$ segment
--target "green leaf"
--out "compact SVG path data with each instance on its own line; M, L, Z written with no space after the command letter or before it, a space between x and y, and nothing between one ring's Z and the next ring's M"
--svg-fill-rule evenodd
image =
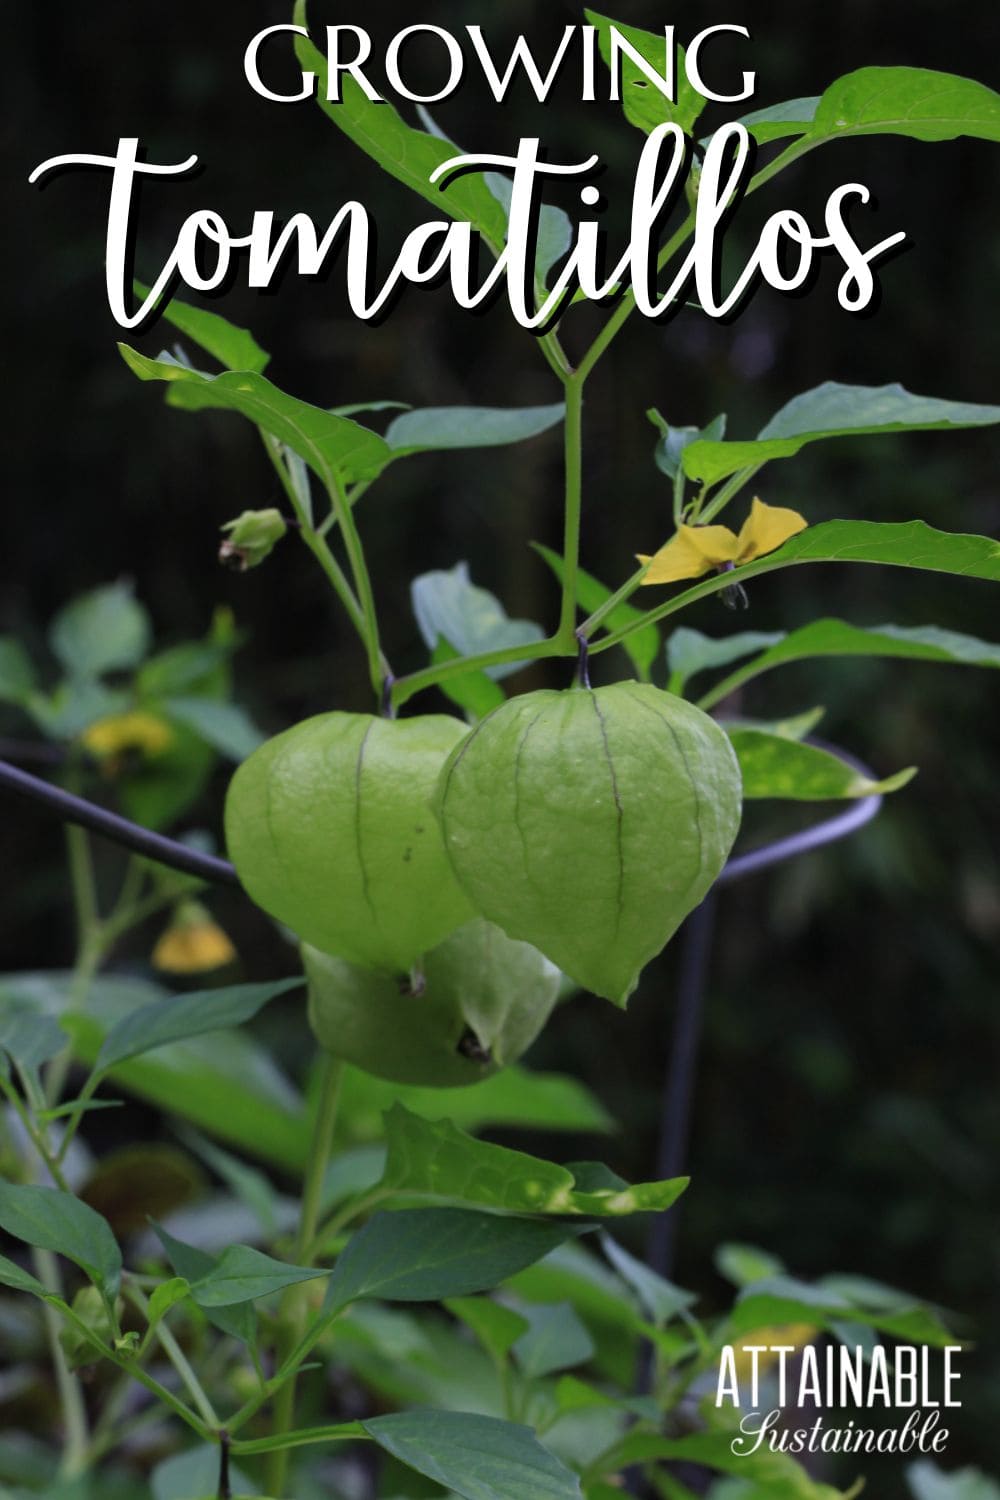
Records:
M158 311L161 316L229 370L262 373L270 361L270 355L260 348L249 331L231 323L216 313L172 297L165 305L161 304ZM136 294L144 300L152 289L137 280L133 283Z
M660 635L656 626L646 626L632 633L622 645L633 663L642 681L649 681L651 669L660 652ZM581 568L577 571L577 594L580 606L589 613L596 611L611 595L611 590ZM613 630L630 624L641 617L642 612L626 602L616 606L605 619L604 629ZM565 572L563 557L540 543L531 543L534 549L548 565L561 583Z
M74 600L57 614L50 627L49 640L52 650L64 668L72 677L93 678L110 671L132 669L142 661L151 643L151 627L145 608L135 600L130 584L118 583L94 590Z
M531 1328L528 1320L506 1306L486 1296L448 1299L444 1304L447 1310L469 1327L479 1342L497 1363L502 1363L518 1339Z
M714 1256L714 1264L719 1273L737 1287L742 1288L757 1281L784 1273L784 1265L778 1258L755 1246L732 1242L719 1245Z
M518 408L455 407L447 408L425 408L406 412L393 420L385 434L385 440L396 456L425 452L498 446L519 443L548 431L564 420L565 404L554 405Z
M38 1013L34 1007L17 1003L16 999L0 1016L0 1073L8 1076L5 1053L26 1069L35 1069L62 1051L67 1046L69 1038L52 1017Z
M700 672L721 667L781 642L785 637L784 632L768 633L753 631L739 632L720 639L710 637L697 630L686 627L677 627L670 636L667 645L667 659L675 691L682 692L690 678Z
M637 1294L647 1313L657 1327L663 1327L696 1302L696 1296L671 1283L635 1257L605 1234L601 1236L601 1245L612 1265Z
M135 686L141 698L158 700L175 695L188 695L224 685L226 674L221 671L239 644L238 639L218 640L209 639L187 642L158 653L144 662L137 675Z
M654 451L654 460L659 470L672 480L676 479L681 467L681 459L685 449L698 441L719 441L724 438L727 422L726 414L721 414L702 429L696 426L672 427L656 409L652 408L646 415L660 433L660 438Z
M753 1451L733 1451L732 1442L739 1432L724 1430L716 1432L701 1432L678 1438L666 1438L654 1433L635 1433L626 1437L609 1455L607 1472L658 1459L702 1465L719 1472L744 1478L755 1486L753 1496L766 1495L768 1500L839 1500L844 1493L813 1479L788 1453L772 1451L765 1443Z
M934 626L910 627L886 625L863 628L835 619L820 619L789 633L774 636L768 649L720 686L719 692L728 691L778 666L797 661L823 657L856 656L918 660L1000 668L1000 645ZM717 702L717 695L714 689L708 698ZM761 645L768 644L762 636Z
M1000 95L982 84L960 76L923 69L903 67L865 67L840 78L826 89L818 104L808 136L817 142L856 135L897 134L927 141L944 141L965 135L996 142L1000 141Z
M17 1291L31 1294L43 1299L49 1296L48 1289L37 1279L5 1256L0 1255L0 1284Z
M506 1217L456 1208L436 1208L377 1213L350 1241L338 1260L327 1289L326 1311L339 1310L360 1298L375 1297L387 1301L430 1301L488 1290L540 1259L565 1240L588 1231L589 1224Z
M101 719L127 712L131 706L129 694L124 691L110 688L94 679L72 678L57 686L49 696L33 693L26 706L33 720L47 737L62 741L76 738L89 726Z
M758 1329L797 1323L809 1323L828 1330L836 1324L857 1324L874 1329L905 1342L940 1347L959 1343L934 1310L918 1304L892 1309L866 1307L824 1288L810 1285L781 1274L753 1283L745 1288L718 1336L725 1342L731 1342Z
M420 631L428 647L433 651L440 640L444 640L461 656L537 643L545 637L542 629L532 621L511 619L493 594L471 583L468 565L462 561L449 571L433 571L416 578L411 585L411 601ZM518 670L517 662L487 669L487 676L498 680Z
M376 477L390 460L391 450L380 436L346 418L294 398L254 372L226 372L212 377L166 357L153 360L124 344L118 346L127 365L142 381L164 381L171 384L170 401L189 410L216 408L238 412L298 453L327 488Z
M832 437L925 430L972 428L1000 423L1000 407L943 400L909 393L899 383L877 387L866 387L827 382L790 400L768 421L755 440L742 442L694 442L682 452L682 464L689 477L712 484L744 468L757 467L774 459L792 456L809 443Z
M302 986L303 980L297 978L268 984L251 984L195 992L154 1002L126 1016L111 1029L102 1044L95 1063L96 1072L102 1073L123 1062L170 1043L244 1024L270 1001Z
M207 1273L191 1285L191 1296L203 1308L229 1307L263 1298L290 1286L330 1275L328 1270L297 1266L276 1260L251 1247L238 1245L229 1247Z
M30 658L21 643L13 637L3 636L0 640L0 702L21 705L25 703L36 683L36 674Z
M607 1186L578 1185L571 1169L508 1148L481 1141L457 1129L450 1120L427 1121L396 1104L385 1116L385 1131L388 1155L382 1185L387 1190L446 1202L480 1206L506 1213L551 1213L602 1216L664 1210L677 1200L689 1180L685 1178L631 1186L614 1177Z
M264 742L265 736L254 725L246 712L236 704L199 697L169 697L162 702L162 709L169 717L185 725L207 744L234 762L239 762L245 759Z
M744 799L780 798L803 801L856 798L899 790L910 782L917 768L909 768L881 781L873 781L830 752L781 735L758 730L725 726L737 755L743 780Z
M382 1138L383 1114L397 1101L428 1120L448 1117L468 1130L500 1126L518 1126L533 1129L608 1134L615 1126L601 1102L576 1079L558 1074L535 1073L515 1064L477 1085L446 1090L394 1085L353 1068L346 1068L342 1093L342 1115L349 1123L356 1139Z
M505 243L506 215L478 173L458 175L443 186L430 182L434 170L457 154L450 145L425 132L408 126L390 102L372 102L351 76L341 74L341 101L327 101L328 64L325 56L307 37L298 37L295 44L298 63L317 76L317 101L328 118L351 140L389 174L455 220L469 222L481 232L495 251ZM306 25L306 0L296 0L294 15L296 24Z
M197 1497L217 1496L219 1475L219 1449L217 1444L197 1447L175 1455L157 1465L150 1478L152 1500L193 1500ZM260 1494L259 1488L241 1472L236 1465L230 1464L231 1489L234 1497Z
M505 694L496 681L481 670L446 679L439 684L439 690L475 721L481 719L505 701ZM430 657L433 665L459 659L460 654L445 640L440 637Z
M190 1294L190 1284L184 1277L174 1277L157 1286L150 1294L148 1309L148 1325L153 1328L168 1314L171 1309Z
M704 108L706 101L688 80L683 50L679 46L676 50L676 103L671 102L627 54L621 56L621 102L624 115L629 122L649 135L659 124L676 121L689 134ZM659 35L613 20L587 9L586 20L597 29L599 46L603 60L610 66L612 26L648 62L660 77L665 77L668 59L665 34Z
M530 1379L539 1379L554 1372L566 1370L589 1361L595 1353L595 1345L588 1331L570 1304L565 1303L526 1308L530 1326L513 1344L513 1351L524 1374Z
M946 1473L931 1461L923 1459L910 1465L906 1471L907 1482L915 1500L1000 1500L1000 1485L977 1469L970 1467Z
M34 1247L56 1252L73 1261L111 1298L117 1294L122 1266L121 1253L107 1221L87 1205L66 1192L52 1188L14 1185L0 1180L0 1227L14 1237Z
M411 1468L466 1500L581 1500L579 1478L543 1447L529 1428L488 1417L457 1412L416 1410L366 1420L361 1424L380 1447Z
M740 118L739 122L746 127L759 143L763 144L788 137L808 134L820 102L818 95L792 99L748 113Z
M727 718L725 724L728 730L754 730L796 741L801 741L807 738L822 720L825 714L825 709L818 707L799 714L772 720L759 720L741 717L733 719Z
M190 1284L196 1283L211 1273L217 1264L216 1258L196 1247L188 1245L172 1236L160 1225L153 1222L152 1227L162 1246L167 1259L179 1278ZM223 1332L252 1348L256 1345L256 1314L251 1302L243 1302L226 1306L212 1306L205 1309L208 1320Z

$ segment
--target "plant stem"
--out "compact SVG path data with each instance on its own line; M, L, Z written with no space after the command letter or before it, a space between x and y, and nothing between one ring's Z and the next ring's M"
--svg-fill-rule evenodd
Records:
M626 582L588 617L579 628L577 634L588 642L593 633L618 606L626 602L631 595L641 584L647 570L647 564L643 564Z
M576 646L577 583L579 559L582 499L582 417L585 376L578 374L566 380L565 459L565 504L562 605L557 640L566 651L573 651Z
M706 524L716 516L754 477L765 465L761 462L740 470L714 495L708 505L698 514L698 519L701 524Z
M210 1428L217 1429L222 1425L202 1385L173 1335L161 1319L155 1327L154 1336L158 1341L189 1393L201 1417ZM129 1297L148 1320L149 1312L149 1301L138 1288L130 1283L127 1288Z
M500 649L436 664L398 679L393 683L391 695L394 708L400 707L417 693L453 677L492 666L516 662L528 663L533 661L560 656L577 656L577 644L574 637L570 645L565 645L555 636L544 641Z
M293 1254L296 1264L311 1265L310 1252L316 1236L321 1211L324 1182L332 1148L344 1063L330 1054L324 1054L317 1112L313 1127L302 1198L298 1230ZM280 1318L277 1350L280 1363L303 1338L309 1295L302 1287L290 1287L284 1296ZM291 1431L294 1425L297 1378L293 1375L280 1389L275 1402L272 1436L277 1438ZM267 1465L267 1491L277 1499L283 1492L287 1471L289 1448L281 1447L273 1450Z
M374 1188L349 1202L318 1231L306 1251L308 1258L304 1263L311 1265L328 1251L344 1229L358 1217L376 1207L385 1198L391 1196L390 1191L376 1184Z
M56 1310L46 1302L44 1309L45 1326L57 1384L64 1427L64 1444L59 1473L64 1477L72 1477L83 1471L89 1441L86 1409L80 1384L70 1368L59 1338L59 1319ZM53 1295L63 1298L62 1278L56 1258L50 1251L37 1249L32 1251L32 1260L39 1279Z

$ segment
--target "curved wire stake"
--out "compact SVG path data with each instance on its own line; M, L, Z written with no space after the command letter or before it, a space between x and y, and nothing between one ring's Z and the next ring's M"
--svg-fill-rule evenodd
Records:
M0 786L38 803L63 821L79 826L106 838L133 852L185 873L199 877L211 883L240 887L235 868L227 861L191 848L184 844L149 830L4 761L0 761Z

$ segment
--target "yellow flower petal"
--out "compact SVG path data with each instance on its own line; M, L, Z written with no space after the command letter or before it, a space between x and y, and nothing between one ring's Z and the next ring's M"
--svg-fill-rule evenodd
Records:
M238 957L230 939L200 904L191 902L179 907L173 920L156 943L151 959L153 966L161 970L177 974L188 974L205 972L223 967Z
M640 555L638 561L643 562L650 561L651 565L643 580L643 584L663 583L699 577L722 563L734 561L738 554L738 539L730 529L721 525L701 527L681 525L675 536L650 559Z
M758 498L754 498L750 514L740 531L737 557L738 563L745 563L774 551L791 537L807 528L808 523L800 514L792 509L768 506Z
M138 751L151 758L164 752L173 742L175 736L167 723L151 713L136 711L107 717L97 721L82 732L79 740L94 757L101 760L133 751Z

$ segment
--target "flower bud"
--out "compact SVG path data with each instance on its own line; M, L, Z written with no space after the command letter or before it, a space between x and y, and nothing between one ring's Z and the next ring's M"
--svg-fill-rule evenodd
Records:
M287 523L276 508L257 511L244 511L238 518L225 524L220 530L229 534L220 545L219 560L223 565L235 571L244 572L261 564L287 532Z

